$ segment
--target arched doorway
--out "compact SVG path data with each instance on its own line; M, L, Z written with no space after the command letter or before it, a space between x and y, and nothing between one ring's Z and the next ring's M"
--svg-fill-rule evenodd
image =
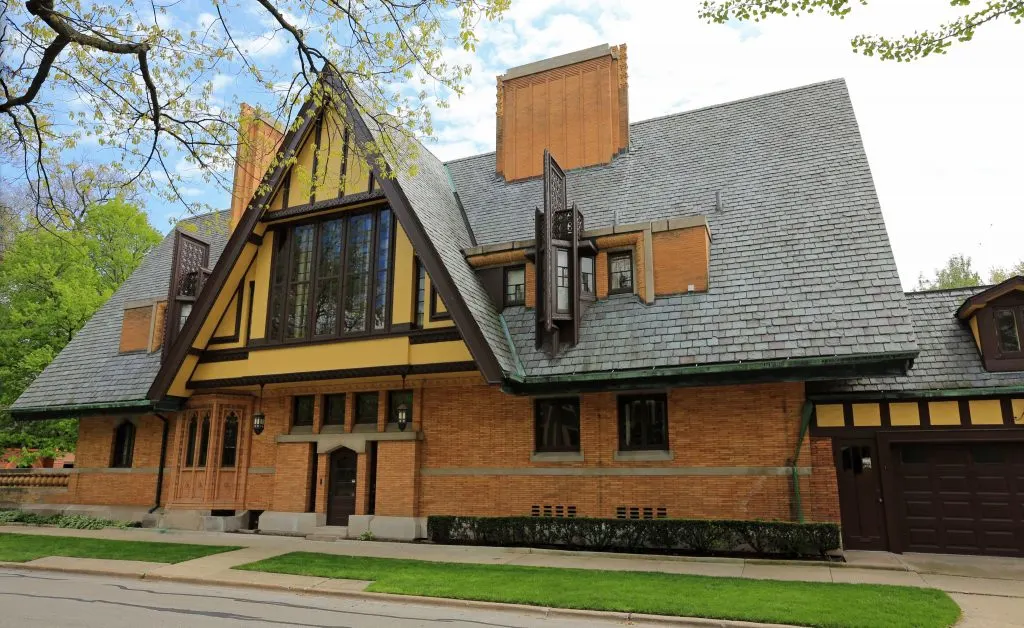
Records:
M329 475L329 482L327 498L327 524L337 526L347 526L350 515L355 514L356 483L357 469L357 453L345 447L340 447L330 454Z

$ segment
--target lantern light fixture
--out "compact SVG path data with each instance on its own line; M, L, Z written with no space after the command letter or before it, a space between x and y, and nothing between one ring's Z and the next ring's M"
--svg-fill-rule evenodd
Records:
M253 430L254 434L259 435L264 431L265 425L265 415L262 409L262 400L264 384L260 383L260 392L257 411L253 414Z

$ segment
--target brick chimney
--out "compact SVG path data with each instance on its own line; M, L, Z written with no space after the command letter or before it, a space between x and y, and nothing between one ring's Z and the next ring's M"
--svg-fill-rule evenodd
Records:
M543 149L548 148L563 168L570 169L606 163L628 147L628 93L626 45L613 46L602 45L509 69L505 74L497 77L497 105L496 170L509 181L542 175Z
M249 105L242 103L239 123L239 140L236 152L236 162L233 182L230 229L234 229L252 198L283 138L283 133L274 125L258 117L257 111Z

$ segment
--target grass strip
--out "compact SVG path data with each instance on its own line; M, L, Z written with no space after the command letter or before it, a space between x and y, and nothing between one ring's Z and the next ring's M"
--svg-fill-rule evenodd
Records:
M175 563L229 551L240 549L234 546L215 546L154 542L111 540L89 538L1 533L0 538L0 561L25 562L49 556L127 560L167 563Z
M295 552L236 567L243 570L374 581L366 590L376 592L557 607L792 624L838 628L923 628L952 626L960 616L960 609L947 594L938 590L896 586L797 582L697 576L659 573L448 563Z

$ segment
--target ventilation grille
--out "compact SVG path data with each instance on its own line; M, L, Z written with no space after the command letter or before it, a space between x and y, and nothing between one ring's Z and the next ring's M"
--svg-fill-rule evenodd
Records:
M574 505L533 505L531 508L531 516L536 517L544 516L545 517L566 517L573 518L577 516L577 507Z
M618 506L616 509L616 518L621 519L660 519L667 518L667 507L655 507L645 506L641 507L635 506Z

